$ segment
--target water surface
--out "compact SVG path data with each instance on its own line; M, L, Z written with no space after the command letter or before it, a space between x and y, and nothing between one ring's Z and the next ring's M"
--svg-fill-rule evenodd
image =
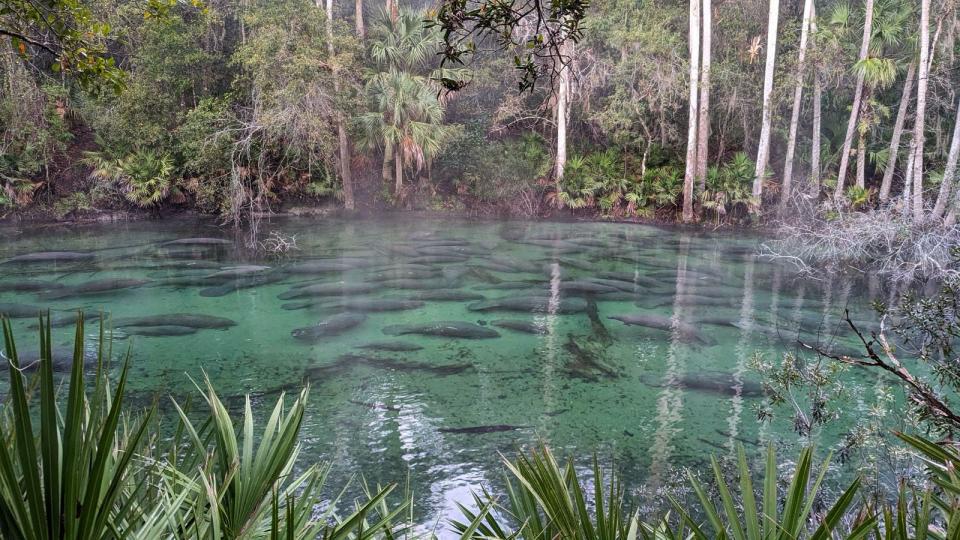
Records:
M303 461L332 460L337 482L359 472L372 481L410 482L420 516L450 515L456 501L468 501L470 488L502 483L500 458L541 439L559 453L587 459L595 452L624 475L630 495L655 507L660 488L677 480L680 467L701 466L710 454L727 454L740 442L752 451L769 442L783 444L797 440L788 421L761 426L755 416L762 398L758 378L749 366L757 353L771 361L796 348L797 329L805 340L842 353L856 345L845 335L834 337L844 307L870 320L869 299L884 295L876 279L800 281L787 268L756 258L758 239L743 235L700 234L625 224L492 222L398 219L382 221L275 221L263 227L295 239L297 248L282 259L249 255L230 234L204 222L6 228L0 254L0 309L23 311L23 305L110 312L115 326L115 348L133 347L132 396L144 404L158 394L186 398L205 371L223 396L236 397L249 393L264 409L280 392L311 384L309 407L303 430ZM14 320L22 351L36 348L31 316ZM56 261L9 260L26 254L52 251L80 253L37 257ZM843 426L836 426L818 443L830 447L839 441ZM55 344L69 346L73 329L56 328ZM169 317L145 320L141 317L191 313L230 320ZM416 328L442 322L439 330ZM851 383L872 386L873 378Z

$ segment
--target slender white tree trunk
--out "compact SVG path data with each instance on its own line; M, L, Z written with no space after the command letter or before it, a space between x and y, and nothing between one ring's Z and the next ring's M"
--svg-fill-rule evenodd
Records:
M813 0L805 0L799 49L798 55L797 78L794 96L785 158L782 189L780 206L782 211L786 206L791 195L794 160L796 145L805 74L807 45L813 10Z
M908 153L907 165L905 170L904 187L902 195L903 198L902 203L903 211L905 215L910 215L912 197L914 161L916 156L911 143L911 147Z
M865 176L866 154L866 142L864 133L860 132L858 134L857 163L855 183L858 188L865 188Z
M700 68L700 74L698 127L697 160L696 176L700 193L706 189L706 178L709 153L710 111L710 75L712 59L712 0L702 0L702 35L701 52L702 60Z
M813 114L811 132L810 181L811 193L815 198L819 198L821 187L821 135L822 113L822 84L818 70L814 68L813 79ZM817 33L816 8L814 3L811 10L810 32L814 37Z
M570 65L572 58L570 54L564 54L560 71L559 76L556 107L556 123L557 127L556 140L556 149L555 178L558 183L562 180L564 173L565 165L567 158L567 123L568 97L570 85ZM569 50L568 41L563 47L565 50Z
M883 203L888 200L892 184L893 174L894 176L904 125L912 95L913 85L916 73L916 62L911 62L908 66L903 92L900 101L892 135L888 152L889 157L886 166L879 193L880 202Z
M917 99L913 146L914 150L913 177L914 186L913 195L913 220L917 222L924 219L923 210L923 167L926 97L930 67L929 59L930 55L929 47L930 39L929 25L930 9L930 0L921 0L921 6L919 72L917 87Z
M776 53L776 45L779 14L779 0L770 0L769 9L766 48L766 59L763 92L763 106L761 132L758 148L755 175L752 191L752 195L758 198L762 196L762 186L769 160L769 151L771 134L772 114L772 100L773 82Z
M944 174L939 193L933 210L932 219L941 219L944 215L945 210L951 196L954 180L956 173L958 161L960 157L960 102L958 102L958 109L956 114L955 123L952 139Z
M364 40L366 35L364 21L363 0L355 0L355 28L357 36L360 40Z
M853 140L857 126L858 115L860 111L864 88L864 75L862 71L857 77L854 98L841 153L841 158L834 198L838 199L842 197L845 186L845 182ZM874 12L874 0L866 0L864 30L858 58L858 62L863 63L868 57L872 31L872 24Z
M684 222L689 222L693 220L693 191L697 162L697 139L698 131L697 127L699 110L698 103L698 92L700 68L700 22L701 18L700 9L700 0L689 0L690 9L689 16L689 51L690 55L688 125L688 131L685 170L683 190L683 204L682 217Z

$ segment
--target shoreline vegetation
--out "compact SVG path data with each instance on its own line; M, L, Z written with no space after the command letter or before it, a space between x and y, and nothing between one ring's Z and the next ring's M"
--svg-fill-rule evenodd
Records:
M783 461L770 446L762 463L751 463L742 444L732 462L712 460L712 471L688 471L689 497L669 496L670 511L647 516L628 504L616 471L604 471L596 457L589 473L557 459L543 442L502 461L507 474L506 494L495 494L480 486L472 487L473 504L459 503L459 515L437 518L433 531L418 531L410 500L393 485L374 484L375 479L362 479L364 497L345 501L345 489L331 499L325 480L333 464L298 464L298 438L309 390L306 386L288 407L282 394L259 433L249 395L241 408L227 408L209 379L193 383L203 399L196 404L174 402L173 436L162 436L156 406L132 411L124 401L131 353L115 359L102 322L94 365L85 365L83 313L77 319L73 360L68 378L62 386L54 376L50 319L40 316L40 357L32 364L20 365L11 323L3 319L4 348L9 367L10 387L0 418L0 531L8 538L339 538L343 539L459 537L464 540L527 538L600 539L620 540L682 538L889 538L894 539L955 538L960 534L960 484L952 470L960 464L960 453L919 436L896 435L924 458L932 483L918 487L901 483L892 498L862 490L859 477L832 495L820 487L832 457L817 466L813 448L803 448L795 462Z

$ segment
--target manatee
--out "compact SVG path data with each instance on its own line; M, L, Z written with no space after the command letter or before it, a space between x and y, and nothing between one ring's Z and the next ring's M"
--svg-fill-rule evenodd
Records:
M164 337L181 336L194 334L199 330L195 327L166 325L164 326L131 327L124 330L124 334L148 337Z
M715 297L686 294L669 299L665 299L652 307L664 307L676 305L692 307L723 307L738 308L742 306L742 298L733 298L727 297L721 298Z
M423 307L426 303L416 300L410 300L386 298L371 298L367 299L352 299L337 303L332 306L350 311L359 312L381 312L400 311L416 309Z
M445 301L461 302L470 301L479 301L487 299L484 295L477 293L452 289L439 289L419 292L410 298L426 301L436 302Z
M481 312L492 311L505 311L535 313L571 314L585 311L588 303L580 298L566 298L560 299L552 306L550 298L545 296L519 296L517 297L507 297L472 303L466 306L468 310Z
M87 282L42 294L41 297L45 299L59 299L85 295L93 295L101 293L123 290L142 286L151 282L150 280L123 278L111 278L109 279L97 280Z
M314 325L295 329L290 333L294 338L301 341L313 341L324 337L335 336L355 327L358 326L366 320L366 315L359 313L342 313L322 320Z
M516 290L531 289L539 285L545 287L549 284L546 282L518 281L505 281L500 283L475 286L474 290L501 290L505 291L512 290Z
M561 291L568 294L573 293L600 294L610 292L614 292L618 290L617 288L584 280L575 280L571 281L565 281L560 284Z
M119 318L114 320L114 327L119 328L157 326L182 326L203 329L225 329L236 325L236 322L228 318L200 314L180 313Z
M489 250L471 246L451 245L434 245L417 248L417 252L422 255L435 256L484 256L489 254Z
M750 380L738 380L730 373L708 371L700 373L684 375L674 381L665 381L659 384L648 381L644 381L651 386L665 386L689 389L702 392L731 396L738 395L746 397L760 397L764 395L763 384Z
M200 296L209 297L219 297L230 293L249 288L253 288L274 283L280 281L286 277L285 273L279 271L276 271L264 274L244 276L221 284L203 289L199 291Z
M212 273L207 276L212 278L221 277L238 277L247 276L255 274L261 274L271 269L269 266L255 265L240 265L242 266L226 267L216 272Z
M543 325L532 321L505 319L491 321L492 325L502 328L530 334L540 335L544 335L548 333L548 329Z
M658 315L634 313L634 314L621 315L608 317L610 319L619 321L627 325L640 326L670 332L677 331L681 339L685 341L695 341L705 345L711 345L715 344L715 340L705 335L694 325L680 321L674 321L672 318Z
M347 283L342 281L333 283L322 283L293 288L279 295L278 298L284 300L312 297L340 296L364 294L376 291L380 287L376 284L364 283Z
M22 281L0 282L0 292L32 292L49 290L63 288L63 284L48 281L34 280L24 280Z
M622 282L630 286L641 286L647 288L656 288L664 285L665 281L647 277L642 273L624 272L602 272L597 275L599 279L608 280L603 282L613 286L609 281L615 281Z
M407 290L416 290L437 289L449 287L450 283L446 280L440 279L426 280L428 279L395 279L393 280L384 281L378 284L384 288Z
M410 269L386 271L382 271L372 274L364 276L364 280L368 282L386 282L394 280L404 280L408 279L423 280L435 278L440 275L440 271L434 268L426 269L415 268Z
M52 316L49 323L52 328L56 328L75 325L78 319L78 312L68 312ZM100 310L84 310L83 313L85 322L87 323L99 320L102 314ZM29 325L33 329L40 327L38 323Z
M57 373L64 373L70 371L73 365L74 353L74 347L65 347L55 346L52 351L51 357L53 371ZM27 372L34 372L39 368L40 352L36 349L29 350L18 350L17 353L18 362L22 371ZM86 363L95 362L97 357L96 353L89 350L84 350L84 359ZM5 351L0 351L0 360L4 367L9 366Z
M461 263L467 261L468 257L463 256L445 255L423 255L410 259L410 263L421 264L438 264Z
M20 255L8 259L2 262L2 264L11 263L20 263L67 262L88 261L95 258L95 254L88 252L64 251L51 251L47 252L37 252Z
M46 312L46 309L41 307L26 304L10 303L0 303L0 315L9 318L24 318L37 317L41 314Z
M494 330L472 323L457 321L439 321L434 323L390 325L382 329L383 333L387 335L400 335L417 334L431 336L470 339L484 339L501 337L499 333Z
M230 279L226 277L190 276L179 276L168 278L160 279L154 282L154 286L179 288L190 287L203 287L221 285Z
M350 265L334 260L317 260L315 261L307 261L285 266L283 269L292 274L310 274L339 273L353 269Z
M209 246L232 245L232 241L220 238L202 237L197 237L193 238L183 238L165 242L160 245L163 246L178 245L181 246Z
M400 341L377 341L359 345L356 348L380 351L397 352L411 352L424 349L421 346L411 343Z
M498 424L496 425L486 425L465 427L443 428L438 429L439 432L451 434L470 434L472 435L505 432L513 431L530 428L530 426Z

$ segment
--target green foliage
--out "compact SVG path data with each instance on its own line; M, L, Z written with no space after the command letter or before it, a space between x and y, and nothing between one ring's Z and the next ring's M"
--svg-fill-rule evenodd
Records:
M152 409L133 416L124 410L130 354L125 356L116 386L109 381L111 349L101 326L95 376L87 391L83 316L79 316L65 402L57 395L49 320L41 319L41 354L36 366L21 366L9 320L3 321L6 356L9 362L10 394L3 405L0 429L0 530L5 538L135 539L184 538L240 539L325 538L332 540L365 540L403 534L405 523L396 523L407 505L387 505L393 485L371 491L344 514L336 510L341 496L320 497L330 467L314 465L295 477L293 473L307 393L305 389L288 409L280 396L261 433L256 432L251 401L247 398L237 433L234 420L208 380L202 392L208 413L200 415L174 402L179 419L169 443L162 443ZM24 368L37 369L37 380L29 382Z
M449 146L434 165L434 175L443 182L449 183L461 194L466 194L488 203L508 201L522 191L534 188L538 181L548 174L551 163L546 141L537 134L526 134L518 138L489 140L482 125L476 123L468 126L461 135L450 142Z
M41 320L40 341L40 358L37 367L39 394L35 405L20 363L9 320L3 321L6 358L9 363L10 394L5 403L0 431L0 529L7 538L138 538L160 524L162 514L148 502L152 494L130 482L137 466L135 457L145 443L151 412L147 412L137 419L124 418L122 407L129 366L129 356L125 358L115 389L108 382L108 351L105 347L102 330L95 374L90 395L86 390L82 317L77 327L68 392L64 408L59 403L53 374L52 343L49 323Z
M98 19L88 3L66 0L53 0L40 3L29 0L4 0L0 5L0 35L10 38L10 44L17 55L27 59L39 54L50 54L54 60L48 64L51 72L71 75L84 89L95 90L107 86L118 92L124 88L124 72L117 67L114 58L108 53L106 41L111 31L110 25Z
M706 182L706 190L700 193L699 198L704 209L714 212L718 220L739 207L747 211L757 208L760 202L752 196L752 185L755 165L743 152L736 154L730 161L718 167L709 167Z
M873 196L873 190L865 187L860 187L855 185L847 188L845 194L850 207L855 210L865 209L871 204Z
M830 506L817 509L818 520L813 518L813 511L819 502L819 489L826 470L826 461L817 475L813 476L813 451L807 448L801 452L788 478L781 478L778 461L772 447L767 451L763 478L758 501L752 471L742 445L738 450L736 463L737 485L732 488L718 460L711 461L715 485L710 490L689 471L689 482L698 504L693 506L671 499L678 520L668 514L653 522L640 521L638 510L630 510L623 498L623 488L615 474L608 481L595 459L590 480L580 478L572 462L560 465L546 446L505 463L512 477L507 479L506 503L485 492L474 496L477 511L460 505L465 520L451 523L463 539L513 538L524 539L558 538L583 540L686 539L715 539L758 540L766 538L825 540L831 538L859 539L880 529L870 505L863 506L856 516L852 515L861 502L858 498L859 480L854 480ZM905 509L898 515L907 520L912 513Z
M128 155L117 158L111 158L99 153L92 152L87 154L86 161L92 167L91 178L107 182L117 187L128 201L140 207L156 206L165 200L172 192L179 192L173 184L173 165L170 157L158 155L148 150L138 150Z

